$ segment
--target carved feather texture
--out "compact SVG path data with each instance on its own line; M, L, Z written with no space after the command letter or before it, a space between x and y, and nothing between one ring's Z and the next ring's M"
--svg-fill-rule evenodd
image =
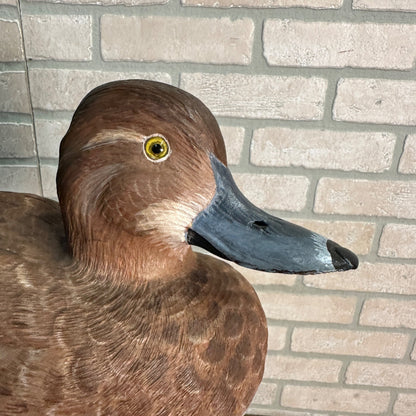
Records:
M242 414L250 402L261 379L266 345L266 330L263 312L250 285L229 266L207 256L197 255L197 268L172 281L152 281L138 287L97 282L96 277L74 274L64 243L64 235L58 207L52 203L29 195L0 193L1 226L0 339L0 414L55 415L233 415Z
M193 214L208 204L216 188L207 154L214 151L225 163L224 145L216 122L202 103L167 86L158 93L153 84L139 82L135 85L119 83L111 90L99 89L81 104L61 148L58 187L64 223L57 203L31 195L0 192L0 415L177 416L242 415L253 397L262 377L267 340L265 317L255 292L246 280L227 264L208 256L193 253L182 237ZM156 131L164 134L172 145L172 155L165 163L153 164L144 158L141 141L128 139L131 129L140 137ZM102 142L106 130L118 131L115 142Z

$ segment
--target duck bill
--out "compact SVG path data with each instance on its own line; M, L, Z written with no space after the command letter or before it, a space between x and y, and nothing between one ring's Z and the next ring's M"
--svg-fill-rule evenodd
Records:
M214 156L210 155L211 163L216 183L216 192L208 207L199 213L186 233L187 243L201 247L218 256L248 268L270 272L305 274L314 274L337 271L343 271L358 268L358 257L349 250L322 236L306 229L268 214L255 206L247 200L237 187L228 168Z

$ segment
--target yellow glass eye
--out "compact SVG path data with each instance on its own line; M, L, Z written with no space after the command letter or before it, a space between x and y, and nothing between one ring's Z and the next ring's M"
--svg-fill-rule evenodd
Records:
M148 137L144 144L144 152L147 158L155 162L159 162L165 160L170 154L170 150L169 145L166 139L159 135L156 135Z

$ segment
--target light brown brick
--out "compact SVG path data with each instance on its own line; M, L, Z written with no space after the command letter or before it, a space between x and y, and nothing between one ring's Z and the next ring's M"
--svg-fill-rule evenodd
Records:
M370 10L387 10L407 12L416 12L416 5L414 0L353 0L353 9Z
M29 96L26 81L26 77L24 72L0 72L0 112L25 113L30 113Z
M273 326L269 325L268 328L268 349L271 350L278 351L282 350L285 346L286 342L287 330L287 328L282 326Z
M316 195L314 211L317 213L361 215L376 216L390 216L400 218L407 218L411 219L416 218L416 181L395 181L379 180L377 181L369 180L328 178L323 178L319 180Z
M416 265L404 264L382 263L372 263L364 262L359 265L358 269L350 271L347 274L343 273L331 273L323 275L307 276L303 276L304 285L311 287L328 290L359 291L368 292L391 293L409 295L416 294Z
M414 416L416 407L416 394L399 393L396 401L394 405L393 411L395 416Z
M382 172L391 166L396 138L394 134L371 132L354 132L281 128L277 127L255 129L251 144L251 163L258 166L279 166L287 167L291 166L318 169L336 169L346 171L375 172Z
M370 251L376 228L375 224L362 222L334 221L323 221L299 219L291 219L291 221L299 225L314 231L354 251L356 254L361 255L368 254Z
M264 405L271 405L275 399L277 391L277 385L272 383L262 382L259 387L255 396L252 401L252 406L253 404Z
M221 125L220 127L225 142L227 155L227 160L229 165L235 165L239 164L244 143L245 129L242 127L227 126Z
M48 165L42 164L41 167L42 186L43 190L43 196L48 198L57 200L56 181L57 166L53 165Z
M341 323L347 324L352 322L356 303L355 297L350 297L334 295L310 295L296 294L277 291L269 292L258 290L258 295L268 318L279 320L314 322Z
M332 416L327 413L317 412L312 411L286 410L280 410L282 409L277 410L270 407L260 406L262 407L256 406L250 406L247 411L247 416L251 415L266 416ZM350 415L343 415L337 413L336 416L352 416Z
M342 366L342 361L330 359L322 359L298 357L283 355L268 355L266 359L264 377L268 379L290 380L307 381L312 381L334 383L338 381L338 376Z
M46 110L64 110L73 111L77 107L81 100L90 90L99 85L111 81L123 79L146 79L159 81L169 83L171 79L169 75L165 73L115 72L93 71L89 70L47 69L31 69L29 73L32 89L32 101L35 108Z
M4 123L0 123L0 158L28 158L36 156L35 149L35 145L32 127L33 126L26 124Z
M51 158L59 158L59 146L60 142L68 129L71 120L53 120L47 119L35 118L35 123L38 149L40 157Z
M40 185L38 172L38 168L34 166L21 166L15 165L13 166L0 166L0 190L5 191L22 192L40 194Z
M416 55L416 25L367 23L327 22L309 22L293 20L267 19L264 26L263 38L264 44L264 54L269 65L315 67L351 67L393 69L412 69Z
M245 196L256 205L262 208L269 209L275 209L291 211L299 211L305 206L307 193L310 182L307 177L297 176L258 174L239 173L233 175L238 186Z
M150 61L211 63L212 64L235 64L248 65L251 61L254 27L252 19L208 18L152 16L145 17L135 16L104 15L101 19L101 49L104 60Z
M362 331L338 329L314 328L295 328L293 332L292 339L291 350L298 352L312 352L326 354L349 355L364 356L382 358L403 358L406 352L409 339L409 335L400 333L391 333L371 331Z
M413 99L416 95L416 81L402 80L372 79L363 79L356 78L352 79L341 79L338 83L336 96L333 108L333 119L341 121L401 125L416 125L416 100Z
M0 31L2 39L0 43L0 62L16 62L24 60L23 52L21 30L20 32L19 22L14 20L6 20L0 19Z
M292 286L296 283L297 275L292 275L276 273L271 273L250 269L243 267L231 262L228 263L242 274L252 285L275 285Z
M416 388L416 364L396 364L372 362L362 362L352 361L348 367L346 374L346 383L351 384L403 388Z
M25 43L27 58L35 60L86 61L92 60L92 20L90 16L82 15L23 15L23 28L25 36Z
M388 224L384 226L379 246L378 255L383 257L400 258L416 258L416 225L396 224Z
M416 342L413 347L413 349L411 353L411 359L415 361L416 359Z
M241 7L266 8L279 8L300 7L316 9L337 9L342 6L343 0L315 0L312 2L309 0L181 0L182 4L186 6L218 7L220 8Z
M400 173L411 174L416 174L416 134L412 135L406 136L406 139L403 153L401 157L398 169Z
M286 385L283 390L280 403L284 406L303 409L309 409L325 411L332 411L351 412L371 414L379 414L387 411L390 399L390 392L373 391L358 389L335 388L329 387L315 387Z
M406 300L378 298L375 298L366 300L362 309L360 316L360 324L365 325L382 327L403 328L416 328L416 301L412 300Z
M312 77L308 78L296 76L288 77L261 75L246 75L234 73L224 74L184 73L181 77L180 87L199 97L210 109L216 115L220 116L243 117L266 119L320 120L323 116L325 96L327 85L326 79Z
M130 6L144 6L148 5L165 4L170 0L26 0L29 2L40 2L40 1L48 3L76 4L87 4L109 6L123 5Z

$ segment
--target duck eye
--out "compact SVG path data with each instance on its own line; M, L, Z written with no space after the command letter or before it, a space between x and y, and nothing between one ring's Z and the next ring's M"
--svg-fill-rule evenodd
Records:
M166 139L160 135L155 135L148 137L144 143L144 152L146 157L150 160L154 162L159 162L165 160L170 154L170 150L169 145Z

